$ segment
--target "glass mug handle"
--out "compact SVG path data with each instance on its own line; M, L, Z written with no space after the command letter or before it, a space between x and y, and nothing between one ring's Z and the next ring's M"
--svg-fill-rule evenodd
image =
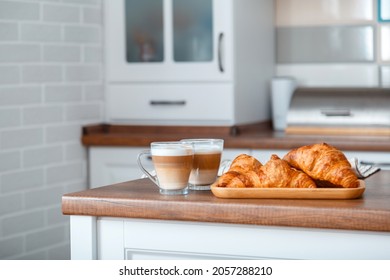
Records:
M137 161L138 165L141 170L152 182L158 186L158 183L156 177L151 174L143 167L141 158L144 156L148 156L151 157L151 151L149 150L145 150L140 153L139 153L137 157Z

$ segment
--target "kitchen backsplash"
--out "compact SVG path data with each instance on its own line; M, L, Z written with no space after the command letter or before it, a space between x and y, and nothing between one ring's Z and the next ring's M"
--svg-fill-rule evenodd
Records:
M299 85L310 86L333 86L390 87L390 23L388 17L389 0L276 0L276 48L277 76L291 76L296 78ZM382 9L378 8L381 2ZM379 10L382 16L378 15Z
M61 210L61 198L62 194L83 189L87 187L87 161L86 152L80 142L82 124L100 122L103 118L103 95L102 30L101 0L42 0L38 1L16 0L8 1L0 0L0 259L68 259L70 255L69 232L69 217L63 216Z

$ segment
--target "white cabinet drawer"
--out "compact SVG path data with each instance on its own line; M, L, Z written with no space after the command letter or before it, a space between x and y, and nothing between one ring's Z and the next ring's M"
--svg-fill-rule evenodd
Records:
M285 154L287 154L289 150L280 149L278 150L269 150L263 149L265 150L254 150L252 151L252 155L256 158L263 164L264 164L269 161L272 155L275 154L281 158L283 158Z
M110 122L127 122L145 124L155 123L172 124L176 124L193 122L195 124L229 125L233 123L233 84L227 83L217 83L195 84L190 83L176 84L167 84L152 83L148 84L116 85L110 85L108 89L108 113Z
M91 147L89 150L89 181L90 188L100 187L103 186L141 178L142 174L143 174L137 164L137 157L139 153L148 148L140 147ZM153 165L151 159L144 158L143 162L145 167L149 170L153 170Z
M222 160L230 160L230 161L234 160L237 156L242 154L246 154L250 155L251 154L251 150L249 149L229 149L225 148L223 151L222 156Z

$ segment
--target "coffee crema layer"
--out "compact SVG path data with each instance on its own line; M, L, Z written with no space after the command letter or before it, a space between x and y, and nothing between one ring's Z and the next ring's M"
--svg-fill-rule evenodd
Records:
M189 182L192 185L205 185L212 184L216 179L221 159L221 151L200 150L202 151L197 150L195 154L190 177Z

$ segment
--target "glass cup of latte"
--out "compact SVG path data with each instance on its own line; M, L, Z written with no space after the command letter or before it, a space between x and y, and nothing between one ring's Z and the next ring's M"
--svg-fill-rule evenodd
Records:
M223 149L224 141L223 139L206 139L182 139L181 142L183 143L190 144L192 143L194 147L194 159L192 169L189 180L189 188L192 190L210 190L210 185L216 180L221 162L222 153Z
M149 150L142 151L137 158L137 163L144 174L158 186L161 194L167 195L188 194L189 179L192 168L194 153L194 148L192 143L185 143L177 141L172 141L170 142L152 142ZM155 176L145 169L142 163L142 157L150 157L151 155L156 175Z

